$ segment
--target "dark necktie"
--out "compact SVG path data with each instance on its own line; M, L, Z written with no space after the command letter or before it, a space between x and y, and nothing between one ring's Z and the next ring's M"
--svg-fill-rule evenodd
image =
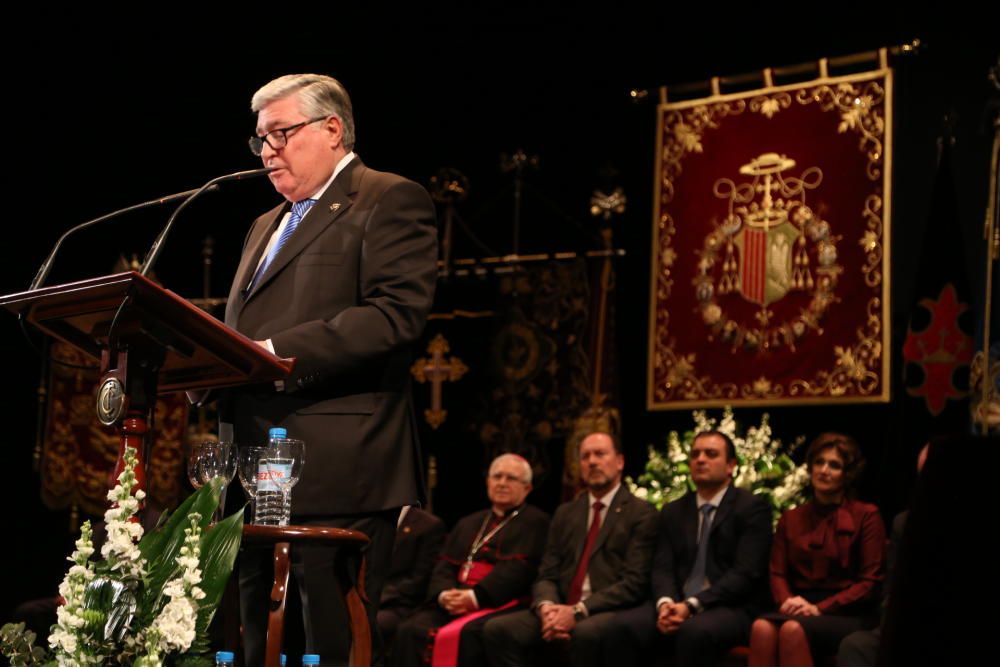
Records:
M600 501L594 501L593 506L593 518L586 539L578 567L570 584L567 596L567 604L574 605L580 601L584 581L587 575L590 557L601 526L601 511L604 506Z
M696 559L689 577L685 583L683 592L686 597L691 597L704 590L706 582L706 570L707 548L712 519L712 513L715 509L714 505L706 503L699 509L702 515L701 532Z

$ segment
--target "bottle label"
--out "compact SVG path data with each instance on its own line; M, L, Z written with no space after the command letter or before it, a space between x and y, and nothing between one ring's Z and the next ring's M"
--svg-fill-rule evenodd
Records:
M282 492L282 484L287 484L290 479L292 471L292 462L287 459L261 459L258 468L257 490L258 494L272 492Z

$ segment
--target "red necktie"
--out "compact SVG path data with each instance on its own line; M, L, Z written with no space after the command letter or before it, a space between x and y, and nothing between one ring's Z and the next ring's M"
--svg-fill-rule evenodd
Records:
M580 561L576 572L570 584L567 596L567 604L574 605L580 601L584 581L587 575L590 557L599 532L601 521L601 511L604 506L599 500L593 503L593 518L586 539Z

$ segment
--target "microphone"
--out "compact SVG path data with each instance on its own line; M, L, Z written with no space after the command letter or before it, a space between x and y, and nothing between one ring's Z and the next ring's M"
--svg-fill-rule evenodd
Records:
M58 239L53 248L37 272L27 291L33 291L39 288L48 276L51 270L54 259L62 243L67 237L76 232L121 215L146 208L169 203L194 195L199 190L191 189L117 210L73 227L67 231ZM213 186L208 191L215 191L219 187Z
M162 245L180 212L190 203L204 192L216 187L218 183L256 177L266 175L276 168L269 167L258 169L242 171L217 177L211 180L199 189L195 191L182 203L177 207L156 239L147 254L140 271L141 275L145 277L155 263L162 250Z

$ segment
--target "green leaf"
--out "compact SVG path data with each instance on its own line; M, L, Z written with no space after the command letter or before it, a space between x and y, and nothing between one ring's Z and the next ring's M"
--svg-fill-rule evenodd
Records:
M776 458L776 463L781 466L783 470L790 471L795 469L796 465L791 457L783 453Z
M144 594L140 604L140 616L144 626L152 621L160 606L160 600L165 584L179 573L179 567L176 561L185 538L185 529L190 527L189 515L195 511L201 515L200 525L203 532L207 527L218 504L224 482L223 478L215 478L186 499L165 522L156 529L144 535L138 546L141 553L147 562L147 572L144 583Z
M26 631L26 624L22 622L20 623L7 623L0 628L0 640L5 646L8 644L33 644L35 640L34 632Z
M204 532L200 540L202 580L200 585L206 596L198 602L199 606L196 628L196 638L189 649L190 653L203 653L209 651L208 628L224 593L233 570L235 560L238 553L242 537L244 510L242 509Z
M47 659L47 652L40 647L34 645L36 637L34 632L25 629L25 623L14 624L9 622L0 629L0 653L7 657L10 665L14 667L40 665Z

